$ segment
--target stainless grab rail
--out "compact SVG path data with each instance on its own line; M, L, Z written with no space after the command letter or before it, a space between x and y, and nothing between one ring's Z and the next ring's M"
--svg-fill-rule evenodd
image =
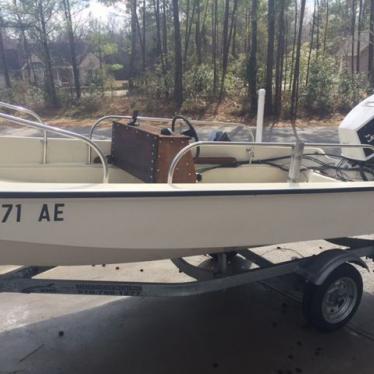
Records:
M115 115L110 115L99 118L92 126L91 126L88 138L91 140L92 140L95 129L103 122L108 121L106 120L125 119L129 119L133 118L129 116ZM92 160L92 158L91 147L88 147L88 155L87 160L88 164L91 164Z
M100 118L91 126L89 134L89 139L92 140L95 129L102 123L108 120L119 119L125 119L132 120L133 118L132 116L118 115L109 115ZM225 122L202 120L189 120L192 124L199 125L204 125L221 126L225 125L232 126L240 126L245 124L230 122ZM139 116L136 120L142 121L162 123L169 123L173 120L172 118L150 117L145 117ZM92 150L88 149L88 163L91 163L92 159L91 151ZM253 133L251 129L249 129L250 131L249 136L254 143L255 139Z
M70 131L59 128L54 127L49 125L37 122L28 120L10 115L0 113L0 118L6 119L9 122L34 128L49 132L55 133L66 137L80 140L87 144L91 148L93 148L98 155L102 163L103 171L103 183L108 183L109 177L109 173L108 164L105 156L101 150L96 144L86 137L80 134L75 133Z
M27 114L35 119L41 124L43 124L43 122L39 115L33 111L24 107L11 104L3 102L0 102L0 107L1 107L15 111L21 113ZM43 130L43 138L42 145L43 143L42 159L42 163L45 164L47 163L47 142L48 140L47 135L47 131Z
M168 173L167 183L170 185L173 183L174 174L176 167L180 161L191 149L202 146L238 146L263 147L270 146L279 147L290 148L297 152L298 148L298 143L276 143L272 142L266 143L244 142L235 142L213 141L200 141L191 144L185 147L177 153L170 165ZM365 149L366 148L370 149L374 151L374 146L367 144L347 144L325 143L305 143L305 147L332 148L361 148Z

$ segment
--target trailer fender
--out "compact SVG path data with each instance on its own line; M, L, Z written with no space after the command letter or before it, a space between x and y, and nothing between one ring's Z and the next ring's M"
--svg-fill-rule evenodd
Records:
M307 281L313 284L317 285L321 285L326 279L331 272L344 263L351 263L355 264L364 268L368 271L370 271L368 266L365 261L353 253L346 250L332 249L323 252L317 255L312 257L299 265L296 271L296 273L303 277Z

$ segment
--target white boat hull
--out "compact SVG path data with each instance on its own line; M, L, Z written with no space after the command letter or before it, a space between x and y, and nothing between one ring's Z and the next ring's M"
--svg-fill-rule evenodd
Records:
M187 256L229 250L235 247L253 247L270 244L368 234L373 232L372 223L374 219L374 183L368 182L329 183L297 184L280 183L272 184L238 184L234 186L229 184L185 185L174 186L150 184L144 185L55 185L29 184L2 186L0 193L1 221L0 226L0 264L29 265L79 265L146 261ZM11 210L4 221L5 215L11 206Z

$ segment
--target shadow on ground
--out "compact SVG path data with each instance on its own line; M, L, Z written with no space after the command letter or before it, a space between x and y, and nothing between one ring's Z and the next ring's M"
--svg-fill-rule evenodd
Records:
M109 298L107 304L75 313L7 330L0 334L0 373L206 373L274 373L278 374L301 373L372 373L372 343L368 340L344 330L329 335L321 334L306 326L302 318L299 305L266 286L257 284L227 291L196 297L172 298L124 298L114 301ZM22 295L24 303L30 302L30 308L36 307L35 303L41 303L41 299L33 299L36 295ZM60 296L52 296L57 301Z

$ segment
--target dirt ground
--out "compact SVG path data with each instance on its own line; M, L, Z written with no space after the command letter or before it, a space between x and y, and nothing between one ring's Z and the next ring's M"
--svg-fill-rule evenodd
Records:
M138 96L129 96L131 97L113 98L103 98L96 108L87 110L83 107L55 110L36 110L41 116L44 121L52 125L62 127L81 127L90 126L100 117L111 114L124 115L132 115L134 110L138 110L141 116L168 117L172 118L176 113L174 108L171 102L159 101L155 99L150 99ZM210 104L202 101L197 101L181 109L181 113L188 118L203 120L212 120L226 122L235 122L251 126L255 126L256 122L256 118L251 118L243 114L243 104L230 100L226 100L219 106L218 111L215 103ZM317 117L302 117L296 121L297 128L323 127L337 127L344 117L342 114L334 114L329 117L323 118ZM264 122L267 127L273 126L279 128L287 128L292 126L290 120L282 120L275 123L270 118Z

